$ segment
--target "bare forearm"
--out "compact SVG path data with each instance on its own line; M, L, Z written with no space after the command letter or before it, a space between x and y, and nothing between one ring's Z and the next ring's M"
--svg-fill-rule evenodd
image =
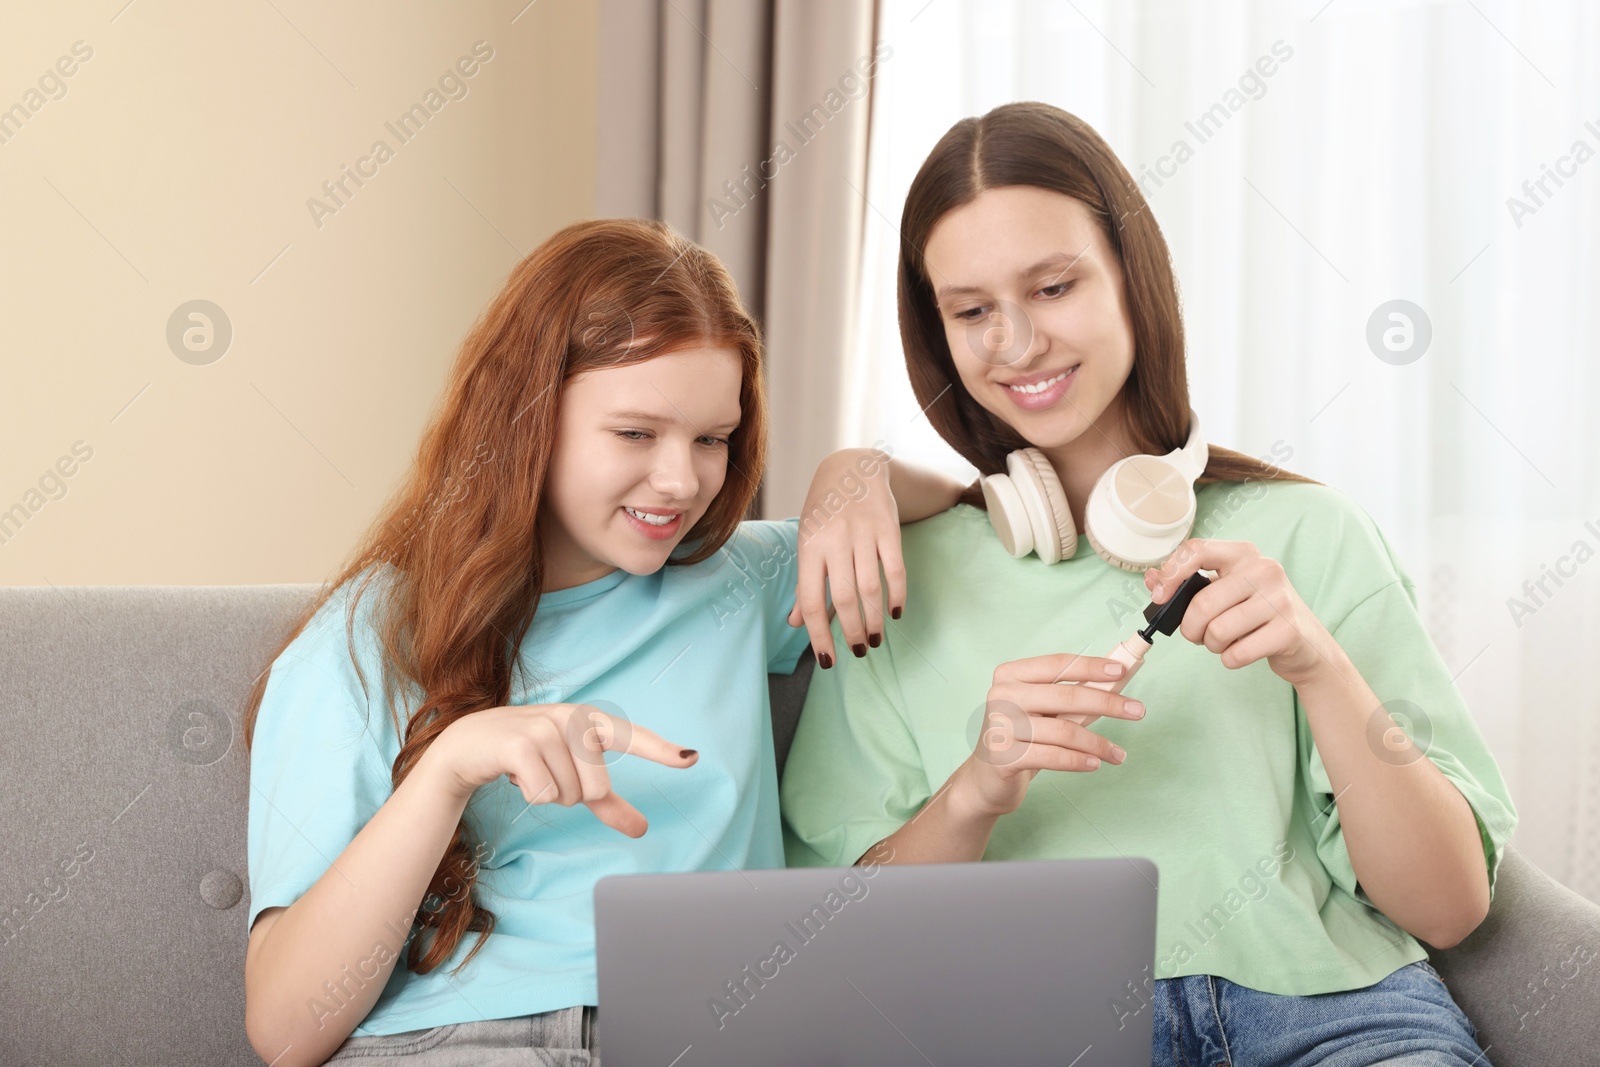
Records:
M916 522L940 513L954 506L964 491L965 485L952 477L935 469L892 459L888 464L890 485L902 523Z
M345 1040L371 1009L390 976L429 883L455 831L466 802L445 789L425 757L305 895L279 915L246 962L247 1031L258 1054L277 1067L322 1063Z
M1332 786L1350 860L1363 890L1383 912L1404 929L1435 947L1448 948L1466 936L1486 915L1490 897L1483 849L1475 819L1468 802L1440 770L1405 738L1348 658L1341 658L1318 681L1298 687L1300 699ZM1374 713L1382 715L1381 729L1368 730ZM1388 740L1376 750L1369 739L1375 735Z
M951 787L963 770L958 770L940 791L934 795L916 816L861 857L858 863L871 858L880 864L901 863L969 862L981 860L998 817L974 812L961 802L959 792Z

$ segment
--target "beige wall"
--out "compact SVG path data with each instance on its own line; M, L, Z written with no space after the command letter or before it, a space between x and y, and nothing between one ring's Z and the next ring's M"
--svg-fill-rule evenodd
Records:
M0 584L211 584L319 581L330 574L406 471L460 339L518 259L559 226L594 213L598 0L324 5L295 0L223 5L193 0L11 5L0 53L0 255ZM231 322L232 341L219 359L200 334L169 345L169 321L182 304L210 300ZM321 188L360 166L370 174L335 202ZM404 142L389 127L417 103L427 121ZM462 56L471 76L440 82ZM382 139L393 157L362 161Z

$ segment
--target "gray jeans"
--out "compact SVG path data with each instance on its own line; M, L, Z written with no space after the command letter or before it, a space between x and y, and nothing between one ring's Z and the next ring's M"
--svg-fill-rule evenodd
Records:
M595 1007L576 1006L533 1015L485 1021L472 1021L383 1036L353 1036L347 1039L326 1063L358 1061L365 1067L528 1067L600 1067Z

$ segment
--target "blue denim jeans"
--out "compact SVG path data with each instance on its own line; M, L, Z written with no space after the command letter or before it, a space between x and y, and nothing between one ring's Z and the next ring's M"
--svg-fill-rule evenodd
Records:
M1492 1067L1476 1042L1476 1032L1432 967L1417 961L1366 988L1312 996L1284 996L1260 992L1211 975L1157 980L1154 1001L1152 1067L1367 1067L1384 1063L1409 1067ZM408 1067L485 1067L492 1064L559 1067L598 1067L600 1060L594 1007L574 1007L532 1016L451 1025L382 1037L351 1037L328 1062L360 1061L361 1067L404 1064Z
M350 1063L359 1067L596 1067L600 1065L596 1007L576 1006L543 1013L504 1019L476 1020L390 1035L347 1038L326 1063Z
M1154 999L1152 1067L1315 1067L1366 1067L1381 1064L1420 1067L1491 1067L1477 1043L1475 1028L1454 1001L1436 971L1425 960L1406 965L1366 988L1308 996L1278 995L1257 991L1218 977L1201 975L1157 980Z

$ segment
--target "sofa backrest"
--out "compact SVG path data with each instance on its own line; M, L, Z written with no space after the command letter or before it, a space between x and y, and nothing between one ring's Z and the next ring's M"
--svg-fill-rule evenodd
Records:
M241 717L251 685L317 588L311 584L225 587L45 587L0 589L0 744L4 744L4 825L0 843L0 1063L222 1065L260 1064L245 1036L243 978L248 888L245 845L249 770ZM773 716L780 761L786 753L803 696L810 657L795 676L773 678Z
M15 1020L0 1037L6 1063L86 1063L259 1064L244 1031L243 966L247 907L246 834L248 760L242 732L243 705L250 687L314 588L307 585L231 587L46 587L1 590L0 719L6 746L7 827L0 837L0 907L11 920L4 928L6 964L0 968L0 997Z

